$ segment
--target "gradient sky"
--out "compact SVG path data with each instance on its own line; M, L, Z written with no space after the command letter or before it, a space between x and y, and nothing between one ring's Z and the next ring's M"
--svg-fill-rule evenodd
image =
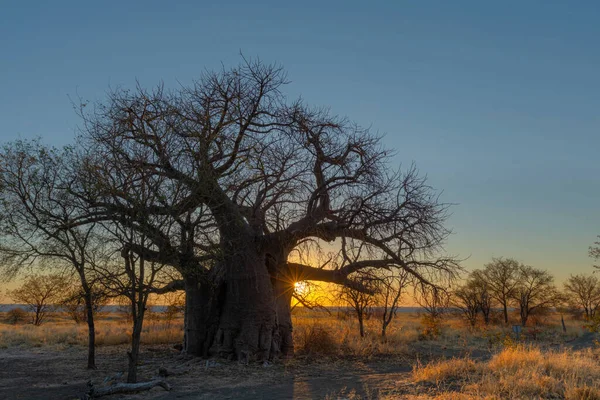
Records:
M257 0L232 2L165 1L26 1L5 3L0 14L0 142L41 136L47 144L62 145L69 143L79 122L68 97L101 101L110 87L134 85L136 78L145 87L163 81L168 88L188 83L205 70L238 64L239 53L284 65L292 82L286 90L291 97L302 95L309 104L330 106L332 110L385 135L384 143L398 151L397 161L407 165L414 161L436 189L443 190L442 200L456 204L448 224L454 231L446 250L467 259L464 264L468 269L480 267L494 256L511 256L525 263L551 270L560 281L572 273L593 271L586 251L600 231L600 3L593 1L387 1L383 2L341 1L266 2Z

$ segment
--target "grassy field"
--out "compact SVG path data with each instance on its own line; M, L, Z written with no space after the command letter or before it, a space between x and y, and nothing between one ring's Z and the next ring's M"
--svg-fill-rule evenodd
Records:
M142 357L149 379L158 366L170 365L173 369L191 363L197 367L187 370L187 378L172 378L179 390L192 394L194 390L210 393L212 398L254 398L247 393L285 393L280 398L375 399L416 398L463 399L532 399L537 398L600 399L600 351L596 336L585 329L582 321L565 317L566 333L562 328L559 315L553 314L532 321L531 326L523 329L520 340L516 340L510 328L498 323L471 328L458 316L447 315L436 325L417 313L399 313L388 329L386 338L380 336L380 320L374 315L366 321L366 336L360 337L357 323L351 316L344 313L295 309L294 318L295 358L274 364L270 370L260 366L241 366L225 361L216 361L212 364L182 358L172 347L183 339L181 317L166 322L158 312L146 321L142 337ZM73 323L63 315L54 315L48 322L38 327L23 323L14 325L0 321L0 359L11 360L11 365L20 365L15 360L29 360L44 354L67 360L55 368L81 368L87 339L86 325ZM100 364L105 363L106 367L99 372L81 373L81 386L86 379L97 380L122 368L131 332L130 324L122 314L101 314L96 325ZM241 386L253 387L254 392L236 392ZM156 392L137 395L141 398L153 398ZM230 380L232 374L240 378L235 381Z

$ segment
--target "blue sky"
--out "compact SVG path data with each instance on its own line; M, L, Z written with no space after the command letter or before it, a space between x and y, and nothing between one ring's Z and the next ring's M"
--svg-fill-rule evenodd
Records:
M4 6L0 15L0 142L40 136L48 143L62 145L71 142L78 120L68 97L101 100L110 87L134 85L136 78L143 86L151 86L162 80L169 87L188 83L205 70L238 64L239 53L284 65L292 83L286 88L290 97L302 96L310 104L330 106L332 110L385 135L384 143L398 151L397 162L407 165L414 161L436 189L443 190L442 200L455 203L449 225L455 231L446 249L467 259L466 268L477 268L494 256L508 256L555 273L560 281L571 273L592 271L587 249L600 232L600 46L600 3L555 1L396 1L374 2L357 1L251 2L156 1L48 2L24 1Z

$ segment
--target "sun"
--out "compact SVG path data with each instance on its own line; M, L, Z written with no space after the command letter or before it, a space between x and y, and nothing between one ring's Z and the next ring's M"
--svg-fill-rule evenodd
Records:
M303 281L299 281L294 283L294 290L297 294L302 295L306 294L308 291L308 286L307 282Z

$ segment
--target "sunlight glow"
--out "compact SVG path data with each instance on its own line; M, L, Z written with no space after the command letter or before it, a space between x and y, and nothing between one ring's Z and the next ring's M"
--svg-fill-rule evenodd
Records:
M308 286L307 282L303 281L299 281L294 283L294 290L297 294L302 295L303 295L307 294L308 290Z

